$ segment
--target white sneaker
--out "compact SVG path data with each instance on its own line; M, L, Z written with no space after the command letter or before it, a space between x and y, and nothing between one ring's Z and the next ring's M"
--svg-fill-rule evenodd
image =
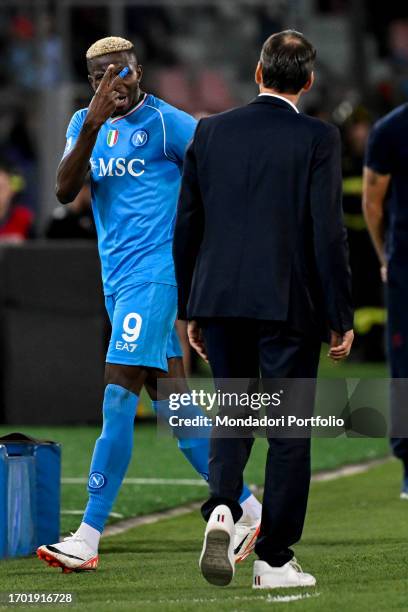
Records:
M199 562L200 569L204 577L209 583L220 586L225 586L231 582L235 571L234 550L234 540L235 526L230 509L225 505L219 505L212 512L206 527L203 547Z
M65 537L63 541L52 545L46 545L40 546L37 550L37 556L51 567L61 567L64 573L96 570L98 565L98 553L91 549L84 539L73 534L69 537Z
M234 551L235 563L238 563L244 560L253 552L260 529L261 520L260 519L254 522L244 516L235 524Z
M254 562L253 579L253 589L269 589L278 588L297 587L316 586L316 579L310 574L304 573L294 557L293 559L281 567L273 567L264 561L258 560Z

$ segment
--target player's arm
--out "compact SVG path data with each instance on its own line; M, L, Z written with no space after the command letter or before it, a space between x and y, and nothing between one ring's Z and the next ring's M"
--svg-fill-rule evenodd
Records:
M78 194L84 183L89 169L89 162L100 128L113 113L116 108L116 103L119 95L114 88L121 76L114 74L115 66L111 64L107 69L89 105L87 114L74 146L63 158L59 165L57 172L56 193L57 199L64 204L73 201Z
M386 118L376 123L370 133L366 149L363 179L363 212L370 235L381 265L381 274L384 281L386 280L385 228L384 217L386 198L392 173L394 154L392 125Z
M384 216L386 197L390 182L391 174L380 174L367 166L365 166L363 177L363 211L369 233L378 256L382 269L382 274L384 281L386 277L385 233Z
M65 204L72 202L76 197L84 184L89 168L89 162L91 155L99 130L85 119L85 121L74 146L71 151L64 156L57 169L56 196L60 203Z

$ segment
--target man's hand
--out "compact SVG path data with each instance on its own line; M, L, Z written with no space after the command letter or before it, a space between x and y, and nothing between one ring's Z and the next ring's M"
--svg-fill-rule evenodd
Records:
M345 359L350 353L354 338L354 334L353 330L347 331L342 335L332 330L331 333L330 345L330 349L328 355L333 361L339 361Z
M122 77L114 74L115 66L111 63L103 76L91 102L84 122L75 145L63 158L58 166L56 190L57 199L64 204L72 202L77 196L84 184L89 169L90 159L100 128L114 112L117 106L119 95L115 88Z
M88 108L88 113L84 122L98 128L104 124L106 120L110 118L116 109L117 102L119 97L119 92L115 91L115 87L121 78L119 75L114 75L115 66L110 64L101 80Z
M192 347L204 361L208 363L208 358L205 347L202 335L202 331L198 324L196 320L193 320L188 322L187 332L189 341Z
M388 281L388 272L387 265L382 265L380 269L380 271L382 282L386 284Z

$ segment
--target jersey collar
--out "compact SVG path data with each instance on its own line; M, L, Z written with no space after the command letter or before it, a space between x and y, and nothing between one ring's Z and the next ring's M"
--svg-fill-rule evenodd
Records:
M118 121L127 117L135 112L141 108L147 100L148 94L145 93L142 99L138 102L136 106L135 106L131 109L125 114L117 117L112 118L110 121L111 124L118 122Z
M295 111L295 112L299 114L300 111L298 109L288 98L275 94L268 93L264 92L266 93L261 93L257 96L259 97L264 96L269 96L283 101L290 105Z

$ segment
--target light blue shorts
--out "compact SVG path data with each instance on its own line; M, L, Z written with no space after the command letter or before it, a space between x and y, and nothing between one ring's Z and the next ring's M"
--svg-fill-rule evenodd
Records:
M167 359L174 357L182 357L182 351L175 327L175 322L177 310L177 288L171 285L147 282L121 288L115 294L105 297L106 308L112 325L112 332L106 359L107 363L126 365L134 365L157 368L168 372Z

